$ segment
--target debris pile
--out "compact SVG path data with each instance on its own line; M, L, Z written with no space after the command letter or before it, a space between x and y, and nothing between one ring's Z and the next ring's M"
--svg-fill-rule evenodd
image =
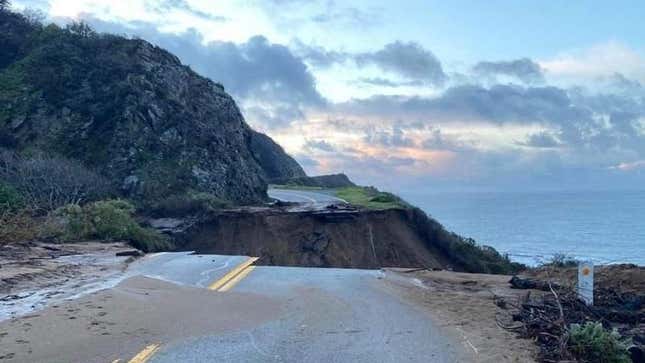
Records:
M596 288L594 293L595 305L589 306L579 299L573 284L539 278L522 278L514 276L509 282L513 288L529 290L516 301L508 301L508 299L496 298L496 305L508 313L498 315L498 323L501 327L518 333L521 337L532 339L539 345L539 359L544 362L554 362L583 359L573 348L570 340L572 326L593 322L600 323L608 331L616 330L622 338L621 342L629 351L627 355L635 362L645 362L643 355L645 344L645 295L642 291L621 291L630 289L610 288Z

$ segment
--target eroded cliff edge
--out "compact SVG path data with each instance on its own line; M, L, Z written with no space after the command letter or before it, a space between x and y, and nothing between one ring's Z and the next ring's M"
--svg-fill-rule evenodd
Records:
M278 208L257 210L220 211L193 221L184 229L177 235L178 249L204 253L259 256L258 264L288 266L359 268L410 267L492 273L509 273L520 267L490 248L477 246L474 242L447 231L442 225L417 208L374 210L352 208L293 212Z

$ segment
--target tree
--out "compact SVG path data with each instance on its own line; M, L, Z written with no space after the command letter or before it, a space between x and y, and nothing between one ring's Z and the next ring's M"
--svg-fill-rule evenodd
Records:
M109 197L113 194L112 185L104 178L75 160L44 154L37 154L30 157L24 157L12 151L0 150L0 183L7 185L16 190L19 194L25 207L35 211L49 211L68 204L81 204Z
M0 10L4 10L9 8L10 6L10 0L0 0Z
M88 24L82 21L78 22L73 22L67 25L66 29L72 34L77 35L81 37L86 38L95 37L96 33L92 27Z

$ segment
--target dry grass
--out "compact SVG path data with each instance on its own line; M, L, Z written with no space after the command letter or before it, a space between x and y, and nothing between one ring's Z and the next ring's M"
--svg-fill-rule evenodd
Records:
M35 239L38 233L37 222L30 212L26 211L20 211L18 212L5 212L0 214L0 245L22 241L27 241Z

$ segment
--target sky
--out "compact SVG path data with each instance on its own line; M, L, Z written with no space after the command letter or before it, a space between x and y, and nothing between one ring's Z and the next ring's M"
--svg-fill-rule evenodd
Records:
M99 31L141 38L169 50L201 75L222 83L236 99L249 125L273 137L312 175L343 172L358 183L395 191L465 190L504 191L645 189L645 28L642 24L645 1L509 1L360 0L352 1L316 0L127 0L13 0L14 9L42 12L51 22L87 21Z

